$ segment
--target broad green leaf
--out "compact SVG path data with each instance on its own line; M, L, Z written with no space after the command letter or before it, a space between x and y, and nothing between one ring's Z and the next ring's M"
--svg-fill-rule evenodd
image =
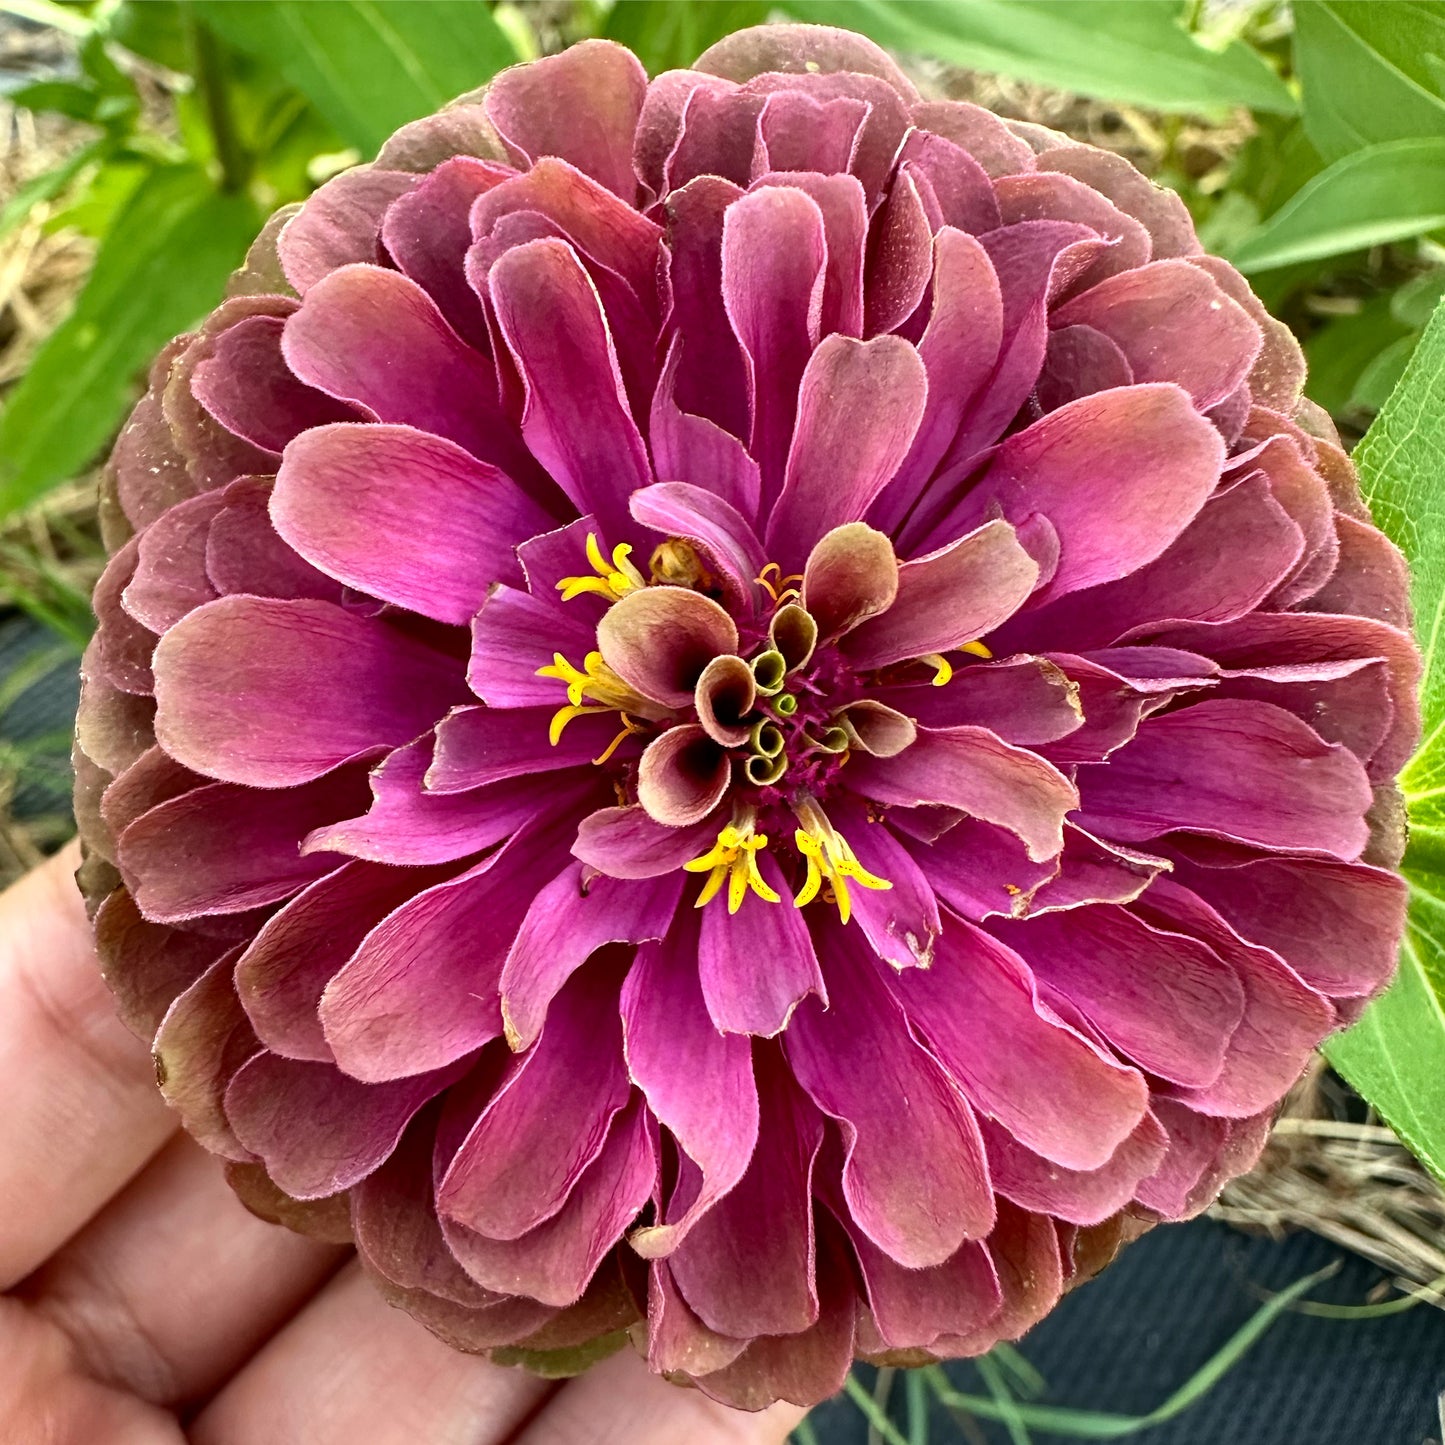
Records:
M435 110L462 93L475 88L519 57L482 0L270 0L265 4L242 0L198 0L197 13L225 40L248 53L270 61L330 122L345 141L370 157L399 126Z
M1432 0L1309 0L1294 7L1296 66L1301 79L1303 123L1313 143L1327 160L1333 161L1362 148L1394 140L1422 137L1445 137L1445 104L1441 83L1445 70L1445 5Z
M215 303L227 274L241 261L261 219L248 198L218 193L203 171L190 165L158 168L137 190L102 244L89 279L70 317L46 340L0 416L0 516L26 504L88 463L108 440L131 397L136 376L165 341L199 318Z
M1396 981L1352 1029L1326 1046L1329 1060L1380 1113L1429 1168L1445 1181L1445 485L1445 306L1441 304L1425 331L1400 384L1355 452L1363 489L1378 523L1404 551L1412 569L1412 602L1424 659L1421 698L1425 737L1399 781L1409 807L1411 838L1404 865L1411 897L1407 936Z
M1181 24L1181 7L1170 0L966 0L785 0L781 7L796 18L855 29L894 49L1108 99L1174 112L1216 111L1235 106L1286 113L1296 110L1295 98L1258 52L1238 40L1214 50L1194 39Z
M731 32L764 22L773 6L766 0L711 0L707 3L658 4L655 0L616 0L608 14L602 34L632 49L651 74L688 65L708 47Z
M1234 249L1230 258L1243 272L1254 273L1415 237L1445 226L1445 139L1391 141L1349 154L1310 181L1288 202Z
M1374 360L1413 330L1393 316L1390 295L1381 294L1365 302L1356 313L1329 319L1304 341L1308 370L1306 388L1308 396L1335 416L1341 416L1355 403L1362 376Z

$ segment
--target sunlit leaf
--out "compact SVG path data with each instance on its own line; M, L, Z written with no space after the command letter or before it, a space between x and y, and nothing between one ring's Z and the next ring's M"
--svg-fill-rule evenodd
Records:
M219 193L204 172L192 166L170 166L157 169L133 196L102 244L90 277L68 319L46 340L0 415L0 515L29 503L52 485L78 472L108 441L132 395L137 374L165 341L199 318L217 301L225 276L240 262L260 220L249 198Z
M1421 137L1445 137L1445 4L1418 0L1313 0L1295 7L1295 62L1302 81L1303 126L1325 159L1334 161L1356 150L1393 140Z
M345 141L369 157L401 125L435 110L462 93L484 84L496 71L519 58L483 0L274 0L260 5L243 0L198 0L197 12L225 41L271 62L332 124Z
M1233 250L1230 259L1248 274L1416 237L1445 225L1445 138L1388 142L1352 153L1323 171Z
M1258 52L1238 40L1213 50L1191 36L1181 22L1182 7L1170 0L972 0L787 0L781 8L800 19L855 29L892 48L1099 97L1175 112L1214 111L1237 106L1287 113L1296 109L1293 95Z
M1421 693L1425 740L1399 780L1410 811L1410 843L1403 868L1412 893L1408 929L1397 980L1353 1028L1327 1046L1329 1060L1377 1110L1430 1169L1445 1181L1445 486L1445 306L1439 306L1399 384L1356 452L1364 492L1380 525L1401 547L1411 564L1413 605L1425 666Z

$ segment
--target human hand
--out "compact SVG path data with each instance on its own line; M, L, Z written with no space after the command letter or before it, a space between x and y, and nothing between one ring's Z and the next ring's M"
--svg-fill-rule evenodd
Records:
M440 1445L778 1445L803 1413L785 1404L748 1416L656 1379L629 1350L561 1386L454 1351L377 1296L347 1252L264 1223L245 1210L224 1182L218 1163L182 1134L156 1089L147 1050L119 1023L101 977L72 873L77 857L69 849L0 896L0 1288L10 1291L0 1300L0 1440L16 1445Z

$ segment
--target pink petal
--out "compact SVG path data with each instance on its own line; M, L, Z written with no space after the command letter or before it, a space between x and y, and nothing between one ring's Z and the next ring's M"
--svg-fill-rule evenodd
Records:
M619 730L618 717L608 714L582 715L571 720L555 745L548 741L548 726L555 708L496 709L478 706L457 708L437 725L434 758L423 783L428 792L442 794L458 793L507 779L587 765L607 748Z
M1143 1076L1107 1055L1041 1003L1030 970L1012 949L970 925L952 920L938 943L935 966L929 971L908 970L890 981L913 1023L983 1116L996 1119L1026 1146L1061 1167L1085 1171L1101 1167L1138 1125L1148 1107L1149 1091ZM1011 1040L1006 1055L995 1047L999 1038Z
M656 822L640 805L600 809L588 815L579 826L572 853L601 874L616 878L650 878L680 868L682 864L709 851L719 830L715 819L709 818L684 829Z
M178 922L208 914L234 914L281 900L338 865L335 854L301 854L301 841L316 827L358 805L365 781L359 770L351 770L258 800L254 791L224 782L195 789L150 810L127 828L118 840L118 861L144 916L156 922Z
M786 568L802 561L825 534L840 524L860 520L906 458L922 416L927 388L927 375L915 349L900 338L883 335L865 343L838 335L827 337L810 357L800 382L796 423L780 497L769 518L766 541L771 554L782 559Z
M350 1075L373 1083L441 1067L502 1035L499 984L506 955L531 901L529 882L539 870L555 869L566 848L566 820L538 817L527 824L484 861L445 881L431 883L434 874L414 875L410 896L383 910L379 919L352 948L348 961L330 978L319 1001L319 1026L339 1066Z
M1218 433L1194 410L1182 389L1161 383L1107 391L1064 406L1002 443L980 485L969 496L965 513L982 520L991 504L999 506L1007 518L1021 520L1026 510L1043 512L1058 532L1061 545L1060 563L1041 600L1128 575L1163 552L1200 508L1218 479L1224 451Z
M316 1012L325 989L372 927L436 878L434 873L421 874L364 862L349 862L311 884L268 920L238 960L235 972L236 991L262 1042L273 1052L301 1060L334 1061Z
M749 450L761 468L763 503L769 508L780 492L798 405L798 389L816 339L815 325L822 302L826 276L825 217L816 202L799 190L766 187L729 205L722 220L721 285L727 316L743 352L752 416Z
M1288 712L1266 703L1221 697L1144 721L1134 740L1106 763L1081 769L1080 784L1086 812L1102 825L1105 835L1138 842L1178 828L1270 848L1301 849L1350 861L1358 857L1369 839L1365 816L1374 798L1360 762L1342 746L1324 743L1312 729Z
M344 424L311 429L291 443L279 468L270 513L280 535L316 568L368 594L439 621L465 625L479 609L493 583L522 581L514 550L517 543L553 525L547 514L507 476L449 441L404 427L370 424Z
M604 40L584 40L558 55L502 71L486 90L485 112L508 147L524 162L552 156L563 158L631 204L638 186L632 167L633 141L647 88L646 72L626 48Z
M225 1092L225 1112L240 1141L263 1161L269 1175L281 1189L296 1199L317 1199L344 1191L378 1167L393 1150L414 1113L458 1076L455 1068L379 1085L363 1084L342 1074L329 1064L291 1060L262 1052L240 1069Z
M882 803L908 807L934 803L958 808L975 817L1008 828L1024 841L1030 857L1037 861L1057 854L1061 848L1063 816L1078 806L1078 795L1066 776L1032 752L1006 744L984 727L960 726L942 729L920 728L914 745L893 758L855 757L850 767L849 787Z
M815 1160L823 1140L823 1121L807 1100L800 1096L780 1056L771 1051L759 1054L756 1061L760 1116L754 1167L701 1218L667 1261L684 1301L709 1330L741 1340L769 1334L796 1334L820 1319L815 1267L812 1184Z
M799 1081L822 1111L839 1121L845 1152L841 1186L852 1218L862 1232L900 1264L912 1269L943 1262L966 1240L983 1237L992 1227L995 1209L974 1114L952 1081L909 1035L906 1013L889 994L876 959L842 927L829 932L829 1005L802 1007L784 1038L785 1051Z
M391 753L371 774L372 804L367 811L317 829L305 839L305 853L328 849L358 858L397 865L423 865L453 861L477 853L499 842L539 810L535 786L525 779L512 779L461 794L435 794L425 791L424 780L432 760L432 739L427 737ZM563 773L553 780L553 799L561 792L582 798L589 792L596 778L590 769Z
M165 1014L154 1041L153 1053L160 1090L191 1136L209 1150L225 1158L244 1162L255 1157L234 1134L221 1103L227 1087L238 1070L261 1049L237 996L231 979L235 950L223 954L178 995Z
M1038 915L1020 923L991 922L990 928L1029 963L1039 981L1063 995L1118 1049L1150 1072L1187 1087L1204 1087L1219 1077L1229 1042L1243 1014L1245 995L1234 969L1200 941L1153 928L1119 906L1103 905Z
M827 994L808 926L792 902L792 894L777 864L766 850L757 855L762 879L780 895L779 903L771 903L749 892L736 914L729 914L723 901L715 900L704 907L698 958L700 980L709 1015L719 1032L773 1037L787 1028L799 1001L814 993L826 1004Z
M387 252L402 272L427 290L453 329L475 349L484 353L490 350L490 340L481 301L465 275L464 258L472 240L470 219L472 204L481 195L515 174L511 167L469 155L455 155L422 177L415 188L390 206L383 223L382 238Z
M983 1245L967 1241L948 1260L927 1269L903 1268L855 1228L850 1231L850 1241L859 1265L872 1322L882 1349L911 1349L929 1346L942 1335L968 1334L984 1328L1003 1306L998 1276Z
M1180 1093L1181 1100L1200 1113L1243 1118L1271 1109L1301 1075L1316 1047L1336 1023L1335 1010L1272 951L1244 942L1218 913L1197 895L1164 877L1153 885L1135 910L1157 927L1185 933L1208 944L1237 973L1245 992L1245 1012L1232 1037L1220 1075L1207 1088Z
M282 350L289 367L303 382L339 400L351 403L379 421L409 425L451 441L519 479L530 479L537 473L511 423L500 413L494 364L468 347L447 323L433 300L419 285L399 273L375 266L351 265L331 274L310 289L301 308L286 321Z
M1020 1144L1006 1129L986 1119L981 1120L991 1176L997 1191L1017 1205L1080 1226L1099 1224L1130 1203L1141 1181L1153 1174L1164 1159L1168 1136L1152 1114L1145 1114L1136 1129L1098 1169L1081 1171L1061 1168Z
M517 1239L494 1240L443 1217L443 1230L449 1247L469 1276L487 1289L529 1297L556 1308L569 1305L580 1299L607 1254L652 1195L657 1169L643 1107L635 1103L616 1118L602 1150L586 1168L560 1211Z
M156 651L157 737L173 757L205 775L268 789L302 783L374 748L398 746L426 729L462 696L457 664L384 622L361 617L323 601L240 597L221 598L193 612L167 634Z
M1245 310L1228 297L1201 269L1183 260L1161 260L1108 278L1060 306L1052 318L1058 325L1086 324L1105 334L1125 352L1137 382L1173 382L1184 386L1202 412L1232 393L1250 372L1262 344L1259 329Z
M871 668L936 652L948 652L985 635L1009 618L1030 594L1039 576L1039 567L1019 544L1012 527L1001 520L987 523L941 550L899 566L897 596L888 611L851 632L845 647L856 667Z
M684 924L659 943L641 947L621 993L624 1045L630 1077L645 1095L652 1112L698 1168L701 1188L685 1212L633 1235L632 1247L647 1258L662 1258L674 1251L703 1216L742 1179L758 1140L759 1106L751 1059L751 1045L745 1036L720 1033L710 1019L693 961L694 935Z
M551 1003L569 978L599 949L610 943L640 943L664 938L673 922L685 877L680 871L647 880L620 880L608 877L588 877L585 865L575 860L535 893L508 954L500 982L502 1014L508 1043L516 1052L529 1048L542 1032Z
M223 427L263 451L280 454L291 440L310 427L355 419L357 410L298 380L285 364L282 346L285 324L280 316L252 316L227 329L215 340L210 355L196 366L190 382L193 395Z
M588 1164L601 1152L614 1116L627 1104L630 1088L624 1066L616 1004L617 976L611 968L593 968L576 973L551 1005L542 1037L516 1065L455 1154L437 1186L437 1207L446 1218L493 1239L516 1239L559 1212Z
M287 279L301 295L341 267L354 262L375 262L379 260L379 240L384 215L391 204L417 184L416 176L365 165L338 175L319 188L284 226L278 240L279 261Z
M646 450L631 414L606 319L592 283L573 250L560 240L538 240L507 251L491 269L489 287L499 326L526 387L521 429L528 447L582 513L594 513L607 538L627 535L626 496L653 480Z
M1180 882L1207 900L1246 940L1274 951L1309 985L1332 998L1368 997L1384 985L1394 970L1404 926L1406 887L1398 875L1382 869L1315 859L1224 858L1215 867L1178 857L1175 868Z

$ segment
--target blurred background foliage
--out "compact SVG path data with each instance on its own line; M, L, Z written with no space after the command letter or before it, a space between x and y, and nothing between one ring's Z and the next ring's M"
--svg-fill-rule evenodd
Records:
M1207 248L1232 259L1301 339L1310 358L1309 392L1354 443L1394 391L1445 291L1445 3L1424 0L972 0L147 0L0 0L0 882L24 870L70 835L68 745L76 661L92 627L87 595L104 558L94 524L94 473L161 344L208 312L266 214L370 156L396 127L485 82L497 69L596 34L627 43L653 72L685 65L724 33L773 18L850 26L896 51L926 93L970 100L1119 152L1186 200ZM1383 1313L1439 1296L1445 1200L1388 1135L1349 1101L1319 1110L1317 1078L1275 1179L1266 1170L1226 1199L1223 1216L1260 1225L1296 1218L1375 1259L1407 1293L1377 1307ZM1280 1296L1175 1395L1147 1416L1093 1416L1029 1404L1040 1383L1015 1350L980 1363L975 1396L959 1395L942 1375L909 1377L895 1425L886 1408L888 1379L849 1384L872 1440L921 1445L936 1407L961 1408L978 1440L987 1418L1015 1445L1035 1429L1083 1438L1121 1438L1178 1414L1231 1365L1288 1301ZM1445 1077L1445 981L1421 985L1440 1017L1404 1060L1408 1078ZM1403 1056L1389 1039L1349 1071L1357 1083ZM1416 367L1418 407L1436 408L1431 375ZM1318 1186L1295 1207L1280 1201L1307 1176ZM1445 359L1445 321L1431 343ZM1434 891L1445 918L1445 871ZM1401 431L1415 426L1397 397Z

